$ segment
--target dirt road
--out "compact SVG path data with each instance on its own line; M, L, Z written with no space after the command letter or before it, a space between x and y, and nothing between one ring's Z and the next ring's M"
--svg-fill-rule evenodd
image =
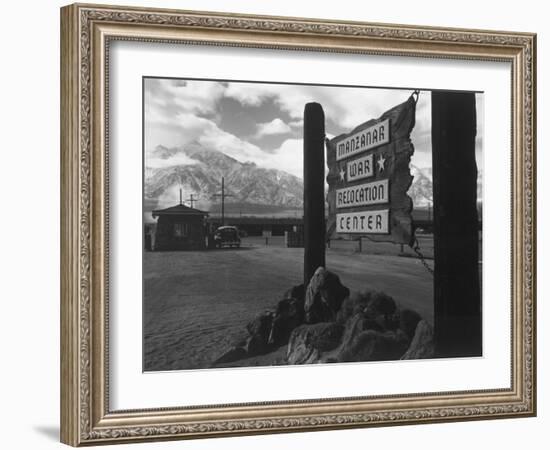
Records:
M274 306L288 288L302 282L303 249L285 248L273 239L267 247L263 238L244 238L242 249L178 252L144 252L144 348L145 370L165 370L205 368L225 350L246 336L245 326L256 314ZM414 309L433 323L433 278L417 259L406 257L360 254L338 249L327 249L327 268L338 274L344 284L354 291L373 289L386 291L403 307Z

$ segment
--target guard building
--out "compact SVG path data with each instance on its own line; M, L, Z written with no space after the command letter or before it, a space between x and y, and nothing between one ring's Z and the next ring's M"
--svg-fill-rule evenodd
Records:
M153 218L158 218L155 231L154 244L153 250L158 251L183 250L202 250L206 248L207 228L206 220L208 213L197 209L186 206L181 203L179 205L159 210L154 210L152 213Z

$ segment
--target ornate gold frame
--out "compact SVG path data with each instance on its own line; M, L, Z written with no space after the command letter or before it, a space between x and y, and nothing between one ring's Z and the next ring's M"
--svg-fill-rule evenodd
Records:
M61 9L61 379L61 441L73 446L134 441L206 437L464 420L532 416L536 413L535 318L535 219L535 68L536 38L535 34L363 23L280 17L274 17L75 4ZM107 269L107 154L106 65L110 41L115 39L166 42L197 42L215 45L408 56L507 61L512 67L512 359L512 384L510 388L497 390L417 394L383 397L245 404L241 405L130 411L110 411L108 398Z

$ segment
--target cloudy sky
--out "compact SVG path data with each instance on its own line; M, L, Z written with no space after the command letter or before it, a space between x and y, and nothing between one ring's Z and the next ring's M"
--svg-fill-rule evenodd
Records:
M278 168L302 178L302 130L304 105L309 102L319 102L324 109L326 121L326 132L329 137L350 131L360 123L378 117L392 107L407 100L413 90L292 85L260 83L207 81L145 78L144 83L144 107L146 167L155 167L167 161L157 161L148 156L157 145L176 147L195 140L206 147L219 150L242 162L251 161L261 167ZM431 102L429 91L421 91L417 105L416 124L411 137L416 149L411 163L420 168L431 168ZM483 95L477 94L476 98L478 110L478 124L477 155L481 152L483 124ZM185 155L177 163L185 164ZM478 167L482 159L478 157Z

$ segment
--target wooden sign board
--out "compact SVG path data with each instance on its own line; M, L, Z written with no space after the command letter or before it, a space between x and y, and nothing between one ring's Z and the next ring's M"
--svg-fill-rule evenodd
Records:
M367 236L373 240L412 245L414 239L411 214L413 205L412 199L406 194L412 182L409 164L414 148L410 138L410 134L415 124L416 99L412 95L407 101L385 112L380 118L367 121L357 127L349 133L341 135L327 141L327 164L329 169L327 180L329 187L327 200L329 211L327 226L327 236L331 239L356 239L361 236Z

